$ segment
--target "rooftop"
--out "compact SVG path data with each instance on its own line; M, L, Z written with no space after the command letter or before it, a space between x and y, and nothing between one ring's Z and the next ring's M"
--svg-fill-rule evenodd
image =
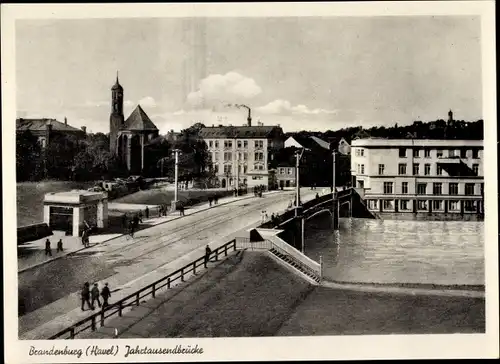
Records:
M268 138L284 134L283 133L282 128L278 126L267 126L260 125L256 126L229 126L207 127L200 129L200 136L203 138Z
M125 122L123 128L123 129L128 130L159 130L156 126L150 119L139 104L132 112Z
M60 131L73 132L82 132L82 130L71 126L66 124L55 119L46 118L36 119L31 119L18 118L16 121L16 131L23 131L27 130L34 131L41 131L46 130L47 124L52 125L52 130Z
M448 147L483 147L483 140L459 140L453 139L449 140L439 139L394 139L372 138L366 138L362 139L356 139L351 142L352 147L386 147L390 148L403 147Z

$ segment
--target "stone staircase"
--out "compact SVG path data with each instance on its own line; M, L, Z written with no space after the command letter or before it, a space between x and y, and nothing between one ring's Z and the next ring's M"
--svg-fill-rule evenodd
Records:
M321 277L318 273L304 265L300 263L295 259L291 256L284 253L272 247L269 251L273 255L283 261L297 270L301 273L307 276L315 282L319 284L321 281Z

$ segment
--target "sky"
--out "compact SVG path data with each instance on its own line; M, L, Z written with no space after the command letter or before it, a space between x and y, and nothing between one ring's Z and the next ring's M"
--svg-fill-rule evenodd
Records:
M254 125L259 121L267 125L280 125L286 132L302 130L326 131L352 126L386 126L410 124L415 120L427 121L446 118L451 108L457 120L473 120L482 119L482 105L480 17L466 16L429 17L425 16L378 17L186 18L16 20L16 61L17 117L44 117L64 120L76 127L86 126L90 132L109 132L111 88L119 71L119 80L124 89L125 119L139 103L163 134L170 130L180 131L198 121L208 125L244 125L247 115L246 110L227 105L244 104L251 108Z

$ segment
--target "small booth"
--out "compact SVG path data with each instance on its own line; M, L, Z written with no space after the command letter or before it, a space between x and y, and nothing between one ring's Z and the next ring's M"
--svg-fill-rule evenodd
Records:
M68 192L50 193L46 194L44 200L44 222L54 230L70 231L73 236L80 236L87 225L91 227L103 228L107 227L108 221L108 196L106 192L95 192L83 190L73 190Z

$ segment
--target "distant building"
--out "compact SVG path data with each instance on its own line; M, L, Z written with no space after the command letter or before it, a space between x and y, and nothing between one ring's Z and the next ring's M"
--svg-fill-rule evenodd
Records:
M86 134L86 126L79 129L68 125L66 117L63 123L54 119L45 118L39 119L32 119L18 118L16 121L16 133L20 133L28 131L37 138L40 145L43 148L49 145L51 139L55 134L72 135L78 138L84 138Z
M408 139L368 139L356 139L352 143L353 151L351 165L354 186L362 190L369 210L392 213L414 213L459 215L484 213L484 197L483 140L430 140Z
M167 132L165 139L171 143L177 141L181 134L180 132L176 132L173 130L169 130L171 131Z
M269 163L274 157L275 153L283 147L284 135L282 128L278 126L266 126L262 125L252 126L227 126L207 127L200 129L200 136L206 143L211 154L214 171L222 187L236 187L238 179L240 186L245 185L251 187L257 185L268 185L270 181Z
M159 130L144 111L140 105L137 106L126 120L124 119L123 108L123 88L120 84L117 76L115 85L111 88L112 94L112 108L110 118L110 152L117 156L124 162L131 173L141 173L144 168L144 159L145 155L144 146L159 135Z

